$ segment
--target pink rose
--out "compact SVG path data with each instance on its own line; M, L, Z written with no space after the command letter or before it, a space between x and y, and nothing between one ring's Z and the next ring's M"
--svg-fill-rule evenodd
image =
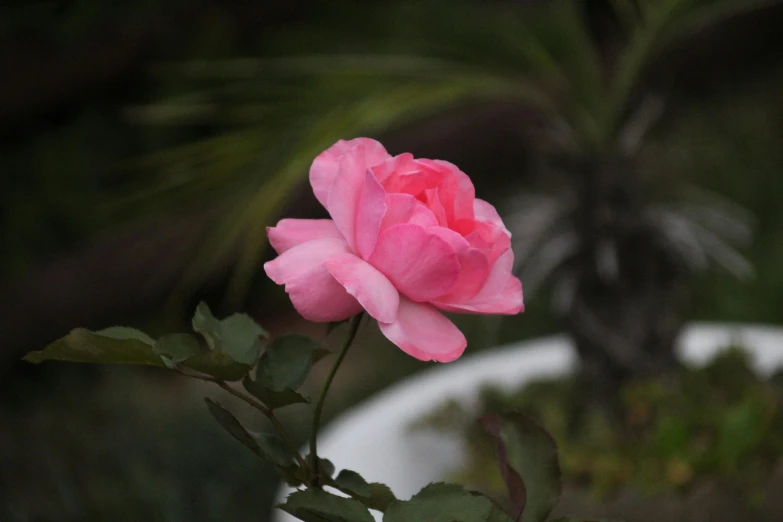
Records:
M364 310L378 322L384 335L409 355L421 360L453 361L463 353L467 342L461 331L438 310L462 313L515 315L523 310L522 282L512 275L513 253L510 247L510 234L493 206L477 198L470 178L449 162L414 158L409 152L391 157L379 142L364 137L338 142L315 158L310 170L310 181L316 197L330 213L332 220L282 219L276 226L266 229L271 243L280 256L264 265L268 277L285 288L298 312L308 320L319 322L342 321Z

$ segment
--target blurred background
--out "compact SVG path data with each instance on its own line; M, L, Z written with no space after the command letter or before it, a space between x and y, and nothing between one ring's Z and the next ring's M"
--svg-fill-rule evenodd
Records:
M200 397L219 393L158 371L21 363L19 358L78 327L135 326L155 334L187 328L195 303L205 299L219 315L245 310L274 334L295 330L322 337L326 330L299 321L283 291L266 279L259 267L271 257L263 228L281 217L323 217L305 177L312 158L338 139L366 135L381 140L390 152L450 160L473 178L478 196L496 204L515 236L528 311L512 318L458 317L472 351L563 330L565 277L551 268L569 265L567 202L586 179L608 179L612 195L619 186L623 205L650 208L650 220L679 250L688 298L677 302L680 319L782 324L783 262L783 7L778 1L678 0L538 0L323 2L268 0L26 0L1 0L0 9L0 521L171 521L266 520L277 481L274 473L213 425ZM331 416L408 374L425 369L368 328L348 360L327 409ZM308 411L294 409L285 416L303 441Z

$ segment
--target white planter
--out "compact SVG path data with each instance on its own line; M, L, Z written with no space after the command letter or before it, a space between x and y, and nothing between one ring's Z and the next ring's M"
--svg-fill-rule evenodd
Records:
M319 438L319 454L331 460L338 469L353 469L369 481L387 483L398 498L407 499L431 482L437 481L465 464L460 439L429 433L409 431L410 424L450 398L455 398L467 405L475 404L479 390L486 384L512 390L532 380L566 374L572 370L577 361L573 347L565 336L554 336L514 344L464 357L453 363L438 366L400 382L345 413L328 425ZM753 365L760 374L767 375L783 366L783 328L733 324L696 324L686 329L677 348L684 363L699 365L709 360L720 350L732 343L741 343L753 357ZM278 510L273 515L273 522L291 522L297 520ZM281 502L292 490L286 486L277 493Z

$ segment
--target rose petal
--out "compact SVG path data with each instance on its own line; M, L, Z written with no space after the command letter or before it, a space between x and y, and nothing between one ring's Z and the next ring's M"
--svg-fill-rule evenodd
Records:
M495 295L502 292L507 282L508 278L512 276L512 271L514 263L514 255L513 250L509 249L500 255L492 266L489 274L484 285L473 300L476 301L485 301L494 298Z
M380 229L384 230L396 224L405 223L418 224L425 228L437 226L437 220L430 210L422 203L412 196L408 194L397 193L395 194L386 194L386 198L385 202L387 210L383 218Z
M447 242L429 229L413 224L397 224L383 231L379 236L369 262L389 278L398 290L412 300L420 302L434 300L450 291L459 274L459 262L455 251Z
M423 191L425 187L425 175L421 171L418 164L410 153L404 153L379 163L371 168L372 172L383 185L385 190L389 193L407 193L415 196Z
M433 188L425 190L426 205L432 212L435 216L440 226L444 227L448 226L447 214L440 198L439 189L437 188Z
M355 219L356 235L356 249L363 259L367 259L373 251L384 217L387 211L386 200L386 194L382 186L368 169L365 173L365 181L359 201Z
M427 230L437 235L448 242L457 254L460 267L459 275L452 288L448 294L438 298L438 302L464 302L473 298L483 287L490 273L490 267L487 257L481 250L471 247L467 240L455 231L441 227L434 227Z
M501 292L497 293L490 299L483 301L478 301L461 304L454 304L432 303L437 307L445 311L460 313L493 314L510 315L514 315L524 311L522 283L518 278L512 275L507 280Z
M474 201L474 209L475 219L478 221L487 222L492 224L496 227L503 230L509 237L511 234L505 226L495 207L486 201L476 198Z
M419 159L419 163L438 172L441 176L438 184L439 198L445 210L446 219L450 228L457 229L457 223L469 223L474 221L474 209L475 189L469 177L456 166L446 161L437 160Z
M493 265L500 255L505 252L510 248L511 244L510 238L505 228L499 227L492 223L486 222L475 222L475 230L465 236L467 240L472 246L481 250L486 254L491 265Z
M267 235L272 246L279 255L293 247L310 240L327 238L342 239L342 235L337 228L333 221L328 219L289 219L280 220L275 227L266 227Z
M391 341L406 353L422 361L450 362L461 356L467 345L466 339L460 330L447 318L431 306L426 304L417 303L402 297L399 304L397 319L394 323L379 323L382 333Z
M311 166L309 174L310 182L316 197L323 206L327 207L329 191L338 173L341 157L346 154L360 154L362 162L365 166L372 166L382 162L390 157L383 146L375 140L367 138L357 138L349 141L341 140L317 156Z
M369 315L381 322L389 323L396 320L399 303L399 294L393 285L384 275L369 264L352 254L339 254L329 258L324 265L332 275L345 289L348 293L356 298Z
M364 163L354 154L346 154L341 158L338 173L329 191L326 207L339 230L351 248L355 251L356 247L355 229L356 223L356 215L365 180Z
M343 239L315 239L302 243L286 251L273 261L265 263L264 268L268 276L278 284L283 284L296 310L306 319L316 322L328 322L344 320L361 311L361 305L335 279L322 264L331 257L349 252L349 248Z

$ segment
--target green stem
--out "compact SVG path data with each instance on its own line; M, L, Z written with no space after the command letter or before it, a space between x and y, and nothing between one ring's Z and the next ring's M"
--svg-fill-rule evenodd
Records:
M312 431L310 441L310 462L312 474L311 477L311 487L321 487L321 482L319 472L319 461L317 453L317 435L320 427L320 423L323 406L329 389L334 378L356 336L360 324L364 314L362 313L357 315L351 320L349 332L336 360L327 377L323 385L322 390L315 408L313 418Z

